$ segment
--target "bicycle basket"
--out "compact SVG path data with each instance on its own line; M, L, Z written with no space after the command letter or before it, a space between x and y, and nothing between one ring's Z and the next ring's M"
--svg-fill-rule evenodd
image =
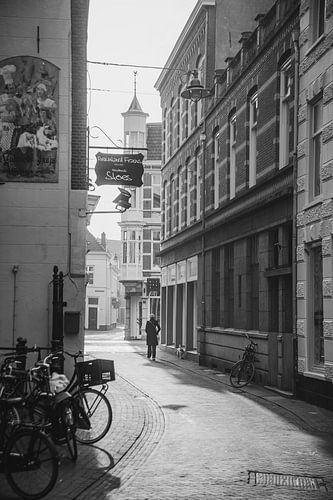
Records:
M99 359L96 359L77 363L77 369L78 381L80 386L88 386L101 385L107 382L115 380L114 362L113 360Z

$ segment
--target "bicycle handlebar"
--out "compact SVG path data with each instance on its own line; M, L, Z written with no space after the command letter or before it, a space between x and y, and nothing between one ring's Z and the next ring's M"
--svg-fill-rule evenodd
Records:
M63 352L67 355L71 357L76 359L80 357L83 357L84 355L82 351L80 349L78 352L73 354L69 352L65 351Z
M255 346L259 345L253 341L249 336L247 332L243 332L245 333L245 335L251 344L255 345Z

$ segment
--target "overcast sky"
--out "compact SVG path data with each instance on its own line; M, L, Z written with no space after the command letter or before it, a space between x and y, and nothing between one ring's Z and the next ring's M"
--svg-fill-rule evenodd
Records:
M164 66L185 24L198 0L90 0L88 38L88 61L113 63L118 65L106 65L88 64L88 122L91 132L90 145L113 145L95 126L100 127L119 147L123 138L123 118L120 113L127 111L132 100L134 92L134 71L137 71L137 95L143 111L149 114L147 122L161 122L161 112L159 95L153 86L162 70L129 67L124 65L153 66ZM109 239L120 239L120 229L117 223L121 219L117 214L101 215L97 214L92 216L89 229L97 238L104 231ZM107 186L98 186L93 193L102 197L96 210L114 210L113 200L118 193L117 187ZM89 153L90 163L90 178L95 181L94 171L96 150L91 149Z

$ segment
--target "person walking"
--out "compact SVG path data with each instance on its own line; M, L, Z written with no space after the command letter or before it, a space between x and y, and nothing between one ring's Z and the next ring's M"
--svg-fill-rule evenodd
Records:
M147 358L149 359L151 358L154 362L156 359L156 347L158 344L158 334L161 329L159 323L155 318L155 314L151 314L149 319L146 324L145 330L146 334L147 354Z

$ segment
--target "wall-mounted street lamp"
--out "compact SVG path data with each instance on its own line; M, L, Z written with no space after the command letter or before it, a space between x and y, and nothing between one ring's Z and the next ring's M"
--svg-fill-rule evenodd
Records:
M117 210L122 213L131 207L131 203L129 203L129 200L131 196L130 192L122 188L118 188L120 192L120 193L113 201L116 205L116 210Z
M132 196L130 192L122 188L118 188L120 192L120 193L112 202L116 204L115 209L116 210L108 211L88 211L80 209L79 210L79 216L85 217L86 215L97 214L123 213L124 212L131 207L131 202L130 204L129 200Z
M212 96L212 92L211 89L206 88L202 85L198 76L198 70L194 69L191 73L192 73L192 78L189 84L186 88L180 95L184 98L192 101L193 102L197 102L202 99Z

